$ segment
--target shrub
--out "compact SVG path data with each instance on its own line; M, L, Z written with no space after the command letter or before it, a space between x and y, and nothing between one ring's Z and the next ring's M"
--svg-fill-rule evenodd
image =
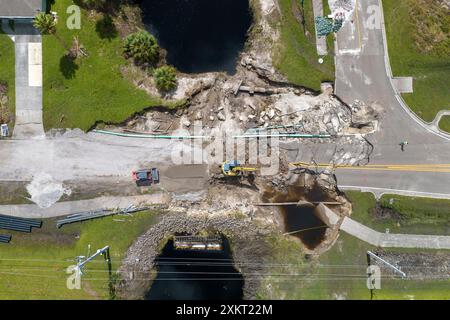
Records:
M99 9L103 8L107 1L108 0L77 0L76 2L80 5L84 7L89 8Z
M164 66L159 68L158 68L154 71L154 75L155 83L158 89L162 91L169 91L175 89L177 85L176 74L176 69L171 66Z
M136 64L139 65L146 63L153 63L157 60L159 53L159 47L155 38L149 33L145 31L140 31L129 35L125 38L124 51L125 55L129 58L133 58Z

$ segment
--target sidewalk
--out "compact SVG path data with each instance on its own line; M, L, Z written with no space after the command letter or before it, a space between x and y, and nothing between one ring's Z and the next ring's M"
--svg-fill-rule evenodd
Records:
M25 218L52 218L77 213L102 209L106 209L125 208L132 204L136 206L153 205L165 205L169 203L170 197L168 194L160 193L154 194L123 197L102 197L86 200L58 202L49 208L43 209L34 204L12 205L0 205L0 214Z
M363 225L347 217L345 217L340 227L340 229L358 238L359 239L378 247L414 248L433 249L450 249L450 236L424 235L402 234L391 234L378 232Z
M348 217L341 217L339 216L326 206L321 206L323 209L321 213L327 221L323 220L328 225L334 226L340 224L339 229L353 236L374 246L380 247L399 248L412 248L435 249L450 249L450 236L428 235L402 234L398 234L382 233L372 229Z

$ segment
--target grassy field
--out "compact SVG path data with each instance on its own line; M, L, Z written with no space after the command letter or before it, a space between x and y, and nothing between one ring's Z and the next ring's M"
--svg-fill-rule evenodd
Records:
M410 23L411 19L408 12L408 1L387 0L383 0L390 61L394 76L414 76L414 93L410 94L404 94L403 97L411 109L419 116L426 121L432 121L439 110L449 108L450 94L450 56L444 56L440 57L432 54L426 54L419 52L414 42L413 38L416 31L415 26ZM428 23L431 18L424 16L423 19Z
M122 41L118 35L114 34L106 36L97 30L97 22L103 20L100 15L88 15L86 11L82 10L81 30L69 30L66 26L66 8L73 3L69 0L56 0L51 10L58 12L59 21L57 33L69 47L72 43L73 37L77 36L80 42L85 48L89 56L73 61L65 56L65 50L61 42L55 36L45 35L43 41L44 69L44 125L46 130L53 128L72 128L77 127L85 130L91 127L96 121L119 122L124 120L133 114L147 107L165 105L160 99L151 97L145 92L134 87L134 85L122 77L120 69L128 63L122 56Z
M381 207L395 210L397 217L392 217L382 218L375 216L373 211L376 205L376 201L373 194L353 191L347 191L346 194L355 205L352 215L352 219L362 223L378 231L383 232L389 229L391 233L399 233L440 234L450 234L450 223L448 216L450 213L450 200L446 200L423 198L417 197L417 198L386 194L381 197L380 202ZM389 204L392 198L393 203Z
M445 131L449 133L450 133L450 116L443 116L440 121L439 123L439 127L440 129Z
M450 200L413 197L386 194L381 197L380 201L382 206L388 208L393 209L399 213L411 224L419 223L436 224L441 224L450 223L449 217L450 213Z
M10 245L0 245L0 299L107 299L111 298L108 286L108 278L107 267L102 257L98 257L87 265L82 280L82 290L69 290L66 286L67 277L66 268L74 263L75 256L87 255L87 246L91 244L91 254L106 245L110 245L110 250L113 272L117 269L126 250L139 235L155 222L157 213L142 212L129 217L120 216L110 217L65 226L60 229L56 229L54 220L45 220L42 229L34 229L33 234L24 234L14 233Z
M300 0L280 0L279 3L282 14L282 20L280 24L280 39L279 44L275 46L274 62L279 71L287 76L288 80L293 83L314 89L319 91L321 82L334 80L334 71L333 44L332 38L327 40L329 54L324 57L324 63L319 65L318 61L319 57L316 52L314 18L312 7L312 0L307 0L304 2L305 22L309 35L305 36L303 28L296 18L294 13L293 6L300 6ZM328 10L326 6L325 10Z
M0 27L0 82L6 82L8 85L8 107L10 114L14 115L15 111L15 72L14 43L7 35L2 32ZM10 123L10 129L12 129L12 123Z
M356 299L370 299L371 295L366 285L367 275L367 263L366 254L367 250L374 250L374 247L345 233L341 232L338 239L332 248L317 259L308 259L301 251L302 245L291 237L282 238L282 236L275 237L268 242L272 248L273 256L268 263L271 277L267 277L263 280L259 299ZM405 280L398 278L386 277L381 279L381 289L374 291L374 299L449 299L448 286L448 281L430 281ZM372 227L383 231L386 226L395 227L395 221L374 221L370 213L377 203L371 193L349 192L347 193L353 204L354 210L352 214L352 218ZM429 209L429 202L412 200L418 208L415 212L419 212L419 208ZM412 229L413 224L407 223L398 230L405 232ZM399 207L404 212L406 198L398 201ZM418 250L410 250L398 249L392 250L386 249L386 251L405 252L417 252ZM385 199L391 198L388 195ZM426 220L430 222L435 220Z

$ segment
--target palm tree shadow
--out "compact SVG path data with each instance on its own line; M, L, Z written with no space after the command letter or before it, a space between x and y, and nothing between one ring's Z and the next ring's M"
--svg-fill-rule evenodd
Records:
M114 23L110 15L106 14L101 18L101 19L96 22L96 31L98 35L101 39L106 39L110 41L118 36L118 31L114 24Z
M66 79L72 79L76 76L76 72L79 68L75 61L75 58L67 54L60 58L60 70L63 75Z

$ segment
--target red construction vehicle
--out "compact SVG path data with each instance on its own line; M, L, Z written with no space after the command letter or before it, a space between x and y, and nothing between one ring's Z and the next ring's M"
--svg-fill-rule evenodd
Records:
M132 172L132 176L134 181L135 181L138 186L149 186L153 184L158 184L160 181L159 171L156 167L151 169L142 169L135 171Z

